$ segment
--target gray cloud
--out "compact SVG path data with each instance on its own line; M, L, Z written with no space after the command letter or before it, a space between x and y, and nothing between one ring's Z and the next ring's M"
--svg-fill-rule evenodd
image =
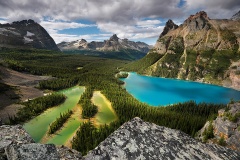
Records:
M238 0L198 0L200 1L192 0L186 0L186 10L188 15L190 11L196 11L203 10L207 12L210 18L222 19L225 18L231 18L232 15L236 13L240 10L240 1Z
M122 38L138 39L143 38L149 38L153 37L157 38L161 32L163 28L158 18L168 19L170 18L179 24L185 20L190 14L194 14L200 10L205 10L208 14L210 18L229 18L234 14L240 10L240 0L185 0L185 4L182 8L178 8L179 0L0 0L0 17L9 22L25 19L32 19L38 22L44 26L54 38L57 41L69 38L69 39L78 38L78 34L74 36L62 34L58 34L58 30L69 28L86 27L82 24L69 23L76 20L89 20L94 22L101 31L109 33L117 33ZM84 36L91 40L91 36L85 35ZM52 21L46 21L46 19L51 19ZM98 36L94 35L95 39Z
M14 20L19 20L22 18L29 16L38 19L44 16L47 17L51 17L55 19L71 20L80 19L89 19L95 21L110 21L122 23L129 23L136 19L144 17L163 17L161 18L177 17L181 15L182 11L177 6L179 0L150 0L146 1L142 0L104 0L73 0L69 1L63 0L25 0L10 0L6 1L0 1L0 15L8 18Z

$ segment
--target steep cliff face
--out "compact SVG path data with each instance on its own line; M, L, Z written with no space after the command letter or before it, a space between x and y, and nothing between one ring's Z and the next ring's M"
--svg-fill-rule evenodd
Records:
M14 48L18 47L23 48L33 48L42 49L55 50L59 50L56 44L52 38L42 26L32 20L22 20L24 21L20 21L14 22L10 24L0 24L0 47L9 47Z
M163 77L177 78L182 79L206 82L207 83L212 83L221 85L225 85L225 81L227 81L229 86L236 86L236 84L230 75L231 68L230 67L234 62L238 62L240 58L240 52L239 48L240 40L240 21L222 19L210 19L206 12L202 11L190 16L190 17L185 20L183 24L178 27L173 22L169 20L154 47L149 53L162 55L157 61L140 72L144 74ZM240 88L238 85L237 88Z
M215 120L211 122L207 122L203 128L201 130L199 136L201 140L213 143L220 143L230 148L235 150L240 151L240 103L232 103L234 104L229 104L227 109L222 109L218 111L218 116Z

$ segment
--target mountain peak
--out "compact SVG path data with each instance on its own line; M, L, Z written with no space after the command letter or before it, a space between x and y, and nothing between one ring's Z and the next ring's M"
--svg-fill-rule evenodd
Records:
M118 38L116 34L114 34L111 38L110 36L110 40L114 41L118 41L119 38Z
M201 11L199 12L198 12L194 15L190 15L186 21L189 21L194 20L198 18L205 19L209 19L209 18L206 12L205 11Z
M190 30L196 31L199 30L205 29L209 29L210 26L208 22L209 22L210 19L209 18L206 12L204 11L199 11L201 12L197 12L195 15L191 15L184 21L184 25L186 25L189 29Z
M1 47L8 47L10 46L16 48L20 47L27 48L32 48L43 49L54 50L59 51L59 50L56 44L52 38L44 28L39 24L33 20L29 19L29 20L16 21L11 23L3 24L0 25L0 37L1 41L0 43Z
M12 23L14 24L32 24L36 23L34 20L30 19L28 20L16 21Z
M167 34L170 30L174 30L178 28L178 24L177 26L170 18L166 23L163 31L160 36L160 38Z
M240 20L240 10L239 12L233 15L231 19L232 20Z
M88 42L84 39L82 39L78 41L80 42L78 43L86 43Z

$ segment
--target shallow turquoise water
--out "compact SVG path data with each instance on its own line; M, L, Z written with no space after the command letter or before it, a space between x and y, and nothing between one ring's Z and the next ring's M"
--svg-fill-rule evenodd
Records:
M180 102L185 102L191 100L193 100L198 103L201 102L218 103L222 103L227 104L232 97L235 100L240 100L240 91L235 90L218 86L194 82L180 80L163 78L144 76L131 72L128 77L129 78L122 79L125 83L125 87L127 91L140 101L148 104L154 106L159 106L177 103Z
M58 106L51 108L48 109L43 113L24 124L24 128L31 136L36 142L41 142L42 139L47 132L50 124L51 123L56 120L57 117L59 117L60 113L63 113L74 108L78 102L80 98L80 97L84 91L84 87L81 87L77 86L71 88L60 91L58 93L64 94L67 98L64 103ZM65 135L62 140L63 141L67 141L67 136ZM72 125L72 123L67 123L70 125ZM70 135L73 133L66 133ZM80 126L80 121L79 124Z

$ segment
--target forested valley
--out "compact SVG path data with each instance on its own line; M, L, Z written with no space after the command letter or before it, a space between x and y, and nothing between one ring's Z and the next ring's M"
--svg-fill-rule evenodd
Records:
M194 136L197 131L201 129L207 120L214 118L214 117L219 109L227 106L225 105L200 103L198 104L193 101L182 103L164 107L153 107L140 102L127 92L122 86L123 83L115 75L120 72L123 67L130 63L130 61L100 58L73 54L66 54L55 52L53 53L48 51L38 50L17 50L5 49L0 51L0 57L4 59L4 65L15 70L40 75L50 75L54 77L54 79L41 82L38 87L41 89L58 90L71 87L77 85L84 86L87 88L84 94L80 97L79 103L82 107L82 116L87 119L93 116L97 113L97 107L93 105L90 101L94 90L101 91L111 103L113 108L118 116L118 120L108 125L104 125L99 127L94 126L90 121L82 124L79 128L72 142L72 147L85 154L90 150L94 148L110 134L124 123L135 117L139 117L144 120L159 125L181 130L189 135ZM16 118L13 119L14 123L20 123L30 119L50 107L54 106L63 102L65 98L64 96L58 94L54 94L49 96L37 99L24 103L25 107L19 111ZM146 64L151 64L155 59L159 59L159 56L153 59L145 60ZM126 74L120 76L127 77Z

